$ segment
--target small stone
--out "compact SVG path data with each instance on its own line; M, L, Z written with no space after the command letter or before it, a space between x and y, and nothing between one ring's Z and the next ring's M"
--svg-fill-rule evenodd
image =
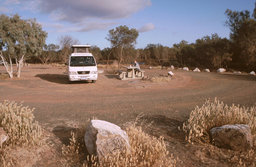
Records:
M196 68L192 71L195 72L201 72L199 68Z
M175 69L175 68L172 64L170 68L173 70Z
M256 75L254 71L252 71L251 70L250 75Z
M224 68L220 68L216 71L219 73L227 72L226 71L226 69Z
M240 151L244 151L249 149L253 146L252 139L251 131L249 126L244 124L236 124L234 125L226 125L219 127L212 128L210 131L211 139L212 139L212 143L218 147L223 148Z
M210 70L208 69L204 69L205 72L210 72Z
M168 74L168 76L172 76L170 77L174 76L174 73L171 71L169 71Z
M189 68L187 67L183 67L184 72L185 71L189 71Z

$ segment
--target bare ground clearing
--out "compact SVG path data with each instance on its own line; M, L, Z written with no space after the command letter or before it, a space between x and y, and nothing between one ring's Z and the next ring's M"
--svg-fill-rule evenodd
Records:
M95 83L80 82L69 84L65 67L54 67L50 65L32 65L23 69L21 79L10 79L0 80L0 101L7 100L19 102L23 101L25 105L28 105L35 108L35 113L36 120L40 122L44 128L52 132L59 138L64 141L72 128L86 123L90 118L94 117L115 123L121 125L126 122L133 120L141 113L144 115L141 119L145 122L152 123L153 127L146 131L156 136L162 135L166 138L170 152L173 152L175 156L179 156L183 163L177 166L217 166L215 165L229 166L227 158L222 156L228 150L218 150L208 151L211 146L193 145L187 144L184 140L184 134L177 129L187 118L196 105L202 105L207 98L218 98L228 104L234 103L249 106L255 105L256 100L256 77L247 75L241 75L209 73L203 73L186 72L179 70L174 70L175 76L170 82L155 83L143 80L131 80L123 81L116 79L115 75L103 73L99 75L99 80ZM145 70L146 75L151 76L166 75L169 70L155 70ZM4 68L0 65L0 73L4 73Z

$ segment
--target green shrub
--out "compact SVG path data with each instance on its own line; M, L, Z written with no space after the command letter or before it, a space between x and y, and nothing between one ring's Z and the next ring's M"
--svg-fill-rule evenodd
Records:
M40 139L42 135L42 130L38 123L34 121L34 117L33 113L34 109L32 109L27 106L26 107L21 104L18 104L12 101L13 102L7 101L2 102L4 103L0 103L0 128L1 126L5 130L8 135L9 139L8 138L7 144L14 146L15 145L22 145L20 146L29 145L35 145L40 144Z
M233 104L230 106L227 105L215 98L213 102L209 100L208 99L202 107L195 106L197 107L190 113L189 119L183 124L183 130L186 134L186 140L191 143L196 142L209 142L210 137L209 136L209 131L214 127L216 127L228 124L247 124L251 128L252 134L256 134L256 108L254 107L248 108L237 105L237 106Z

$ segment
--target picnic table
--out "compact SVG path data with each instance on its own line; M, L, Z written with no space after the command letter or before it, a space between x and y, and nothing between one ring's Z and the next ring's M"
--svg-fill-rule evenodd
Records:
M120 79L122 79L122 80L127 78L130 79L128 78L132 79L139 78L143 78L144 76L144 71L139 69L138 68L138 67L133 66L129 65L131 66L122 66L126 69L126 73L125 71L120 72Z

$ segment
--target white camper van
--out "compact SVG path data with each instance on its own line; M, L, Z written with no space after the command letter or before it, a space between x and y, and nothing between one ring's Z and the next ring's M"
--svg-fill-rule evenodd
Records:
M75 81L90 80L94 83L95 83L98 77L97 66L96 61L93 55L89 51L90 45L73 45L72 48L72 52L70 56L69 57L68 69L69 75L69 80L71 81Z

